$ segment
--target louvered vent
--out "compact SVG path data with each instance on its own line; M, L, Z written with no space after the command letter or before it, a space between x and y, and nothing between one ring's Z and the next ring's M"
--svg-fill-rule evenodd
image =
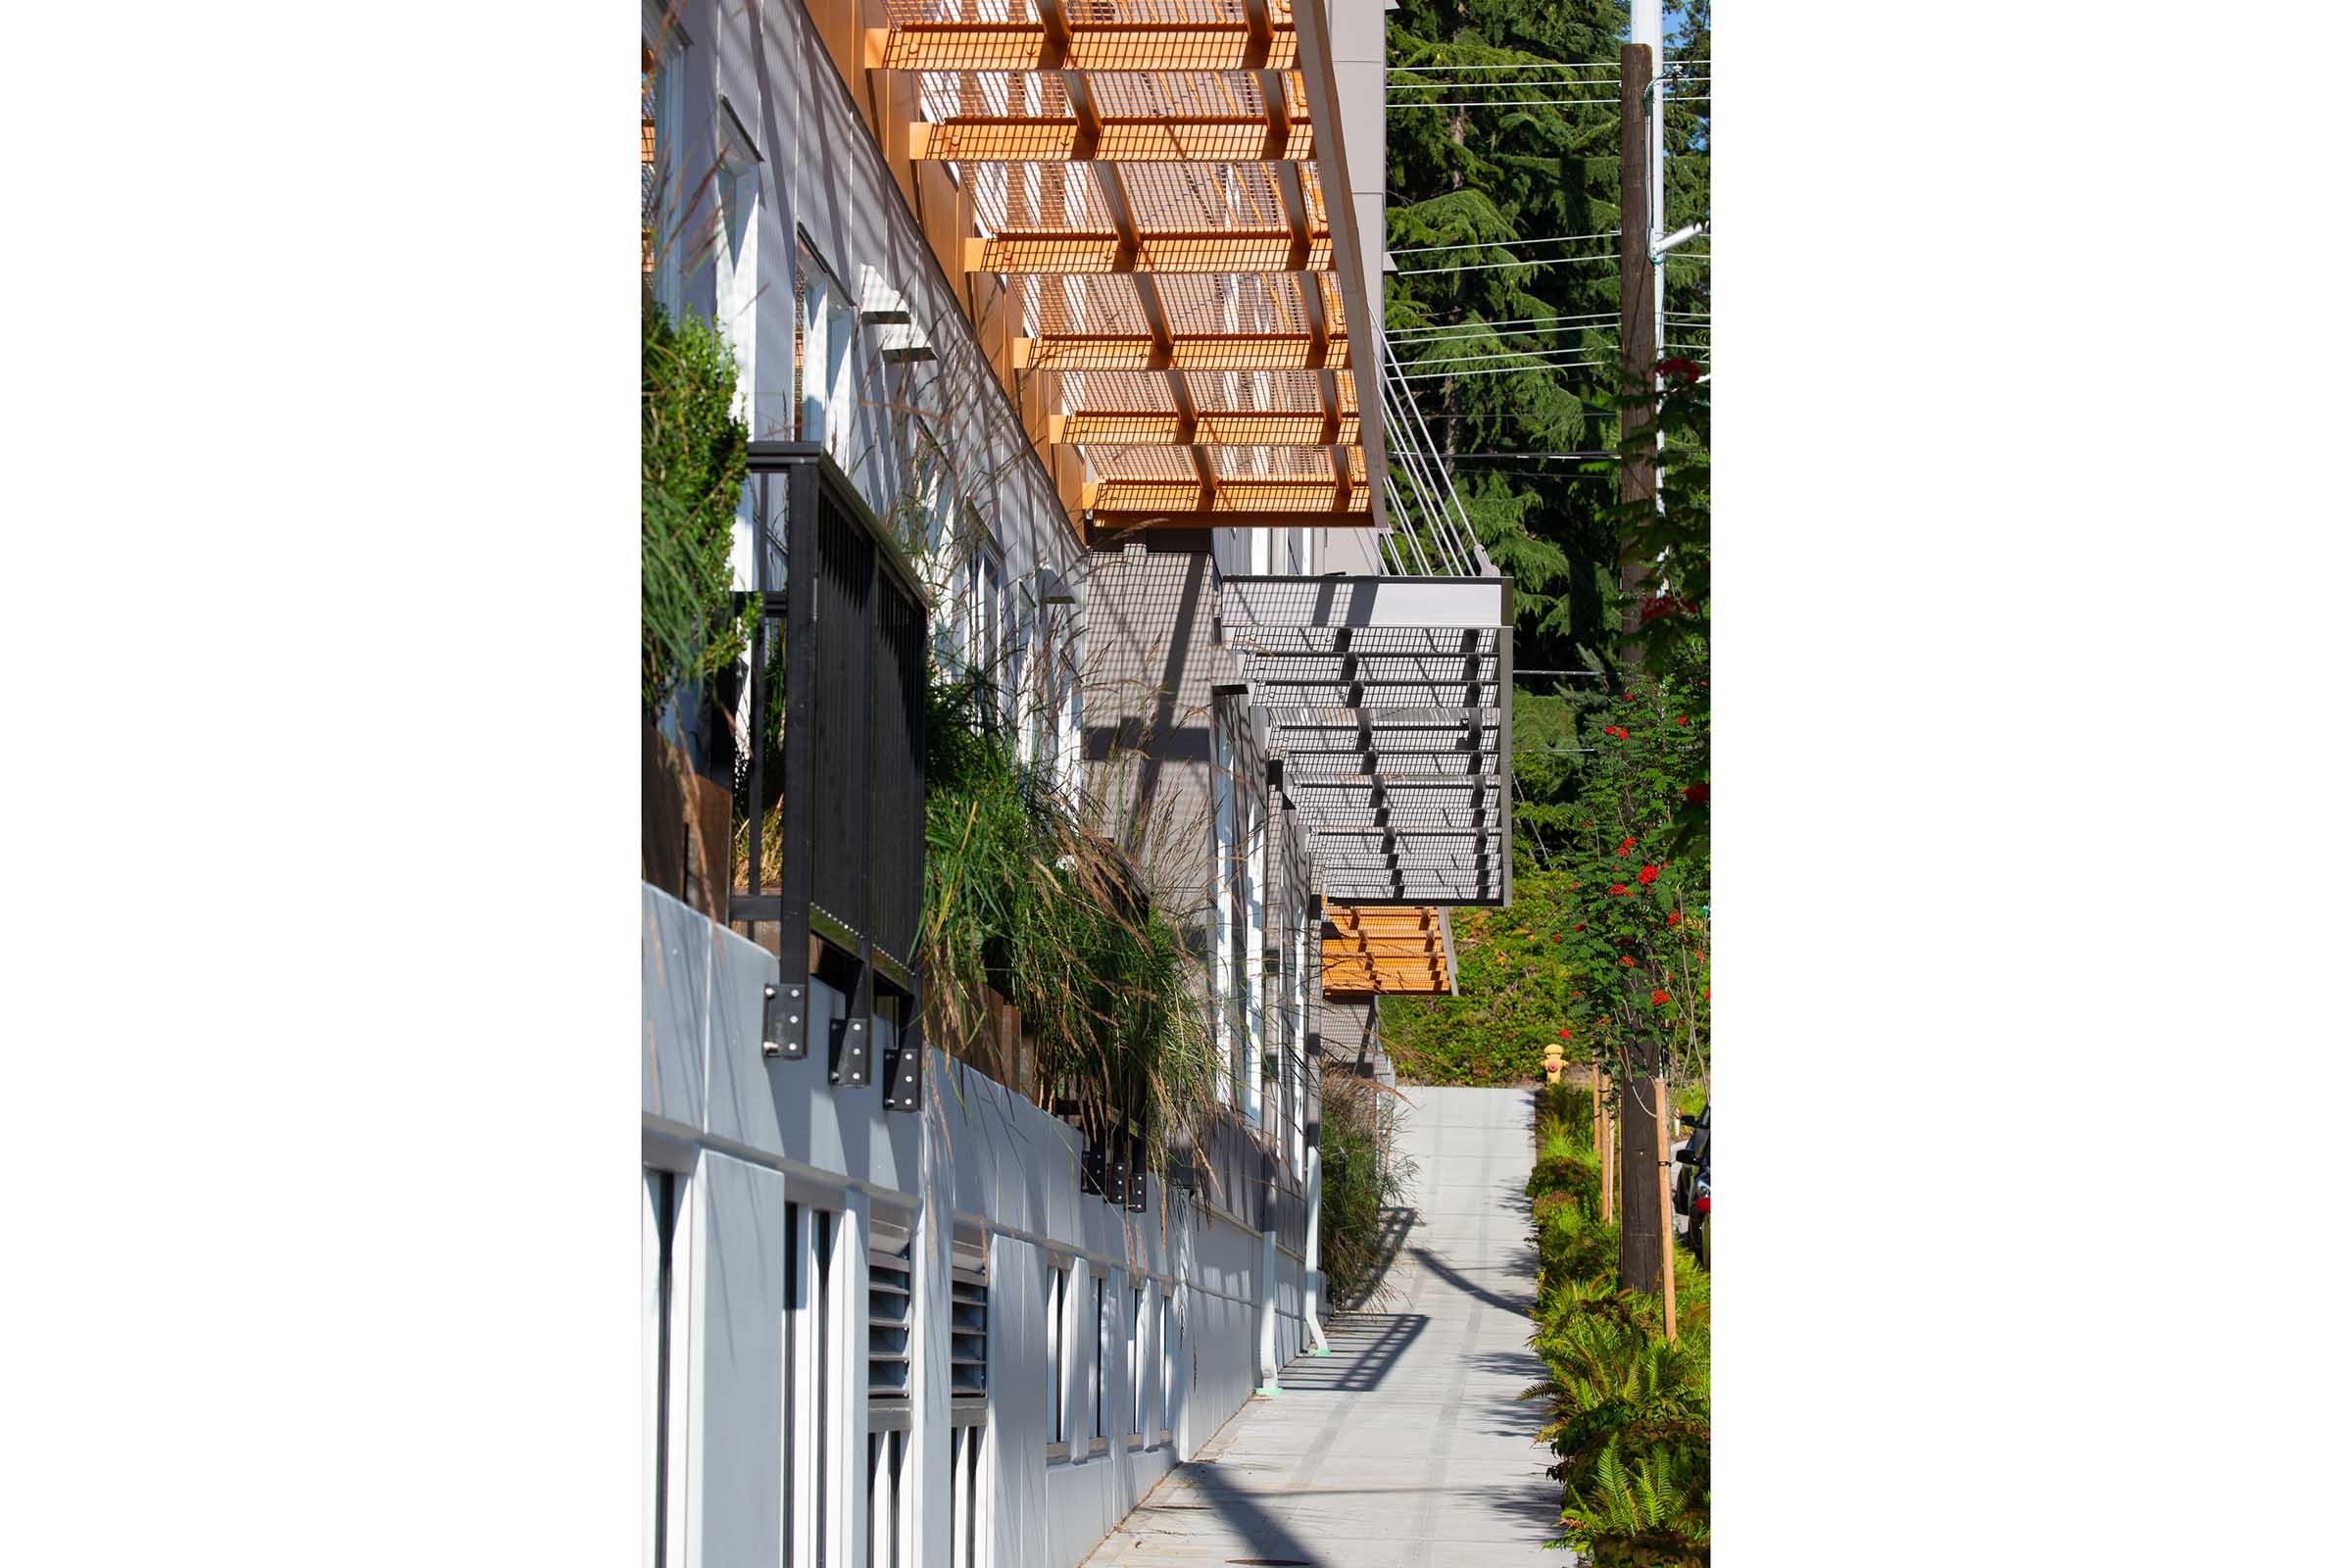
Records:
M869 1250L868 1357L869 1409L879 1410L905 1409L909 1399L910 1331L913 1274L909 1228L877 1214Z
M985 1411L989 1323L985 1234L958 1231L954 1248L951 1299L951 1390L956 1406Z

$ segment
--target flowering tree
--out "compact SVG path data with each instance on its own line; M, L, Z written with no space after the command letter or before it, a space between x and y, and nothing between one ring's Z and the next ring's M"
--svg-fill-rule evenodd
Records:
M1704 1069L1710 991L1705 955L1706 859L1676 849L1677 827L1690 773L1706 765L1705 711L1688 712L1674 682L1642 678L1630 683L1614 702L1590 714L1584 728L1592 747L1575 803L1576 814L1553 858L1577 896L1557 945L1564 967L1586 978L1569 1004L1567 1026L1587 1037L1588 1052L1624 1074L1669 1067L1685 1078Z

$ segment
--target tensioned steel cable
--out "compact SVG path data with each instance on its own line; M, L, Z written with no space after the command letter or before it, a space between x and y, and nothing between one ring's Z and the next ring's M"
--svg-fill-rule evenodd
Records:
M1376 348L1390 387L1389 399L1403 406L1414 449L1435 464L1435 444L1384 337ZM1476 571L1464 571L1464 575L1492 575L1494 569L1486 555L1457 493L1440 466L1437 478L1437 489L1445 502L1449 502L1466 560L1476 563Z
M1431 252L1472 249L1499 248L1618 237L1619 229L1591 234L1488 240L1455 244L1392 248L1387 252L1391 256Z

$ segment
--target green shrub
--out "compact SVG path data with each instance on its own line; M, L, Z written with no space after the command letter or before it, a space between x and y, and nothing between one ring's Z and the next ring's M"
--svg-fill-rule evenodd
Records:
M757 607L735 608L733 573L734 521L747 474L749 429L733 413L738 377L734 357L714 323L689 313L673 323L649 297L642 307L641 503L641 696L647 714L657 714L678 687L732 665L745 653Z
M1565 1543L1586 1553L1595 1568L1683 1568L1709 1563L1710 1468L1705 1452L1690 1454L1669 1447L1648 1448L1629 1459L1614 1441L1604 1447L1585 1480L1569 1483L1562 1518Z
M1538 1437L1556 1456L1548 1472L1563 1485L1560 1544L1574 1546L1597 1565L1705 1564L1709 1548L1710 1310L1708 1275L1681 1248L1669 1248L1675 1273L1678 1338L1666 1339L1663 1298L1616 1290L1618 1228L1599 1219L1599 1157L1593 1146L1590 1094L1563 1085L1537 1092L1538 1152L1527 1185L1536 1231L1539 1293L1531 1344L1544 1361L1547 1377L1523 1396L1544 1402L1546 1420Z
M1378 1083L1327 1065L1322 1083L1320 1266L1328 1281L1331 1303L1359 1304L1375 1284L1383 1263L1386 1213L1401 1203L1407 1172L1391 1146L1381 1113L1384 1089Z
M1020 762L995 704L973 681L934 683L927 729L925 905L917 955L925 975L928 1033L941 1043L973 1039L982 1029L986 992L993 989L1018 1007L1035 1049L1035 1069L1051 1100L1074 1102L1090 1135L1100 1135L1140 1113L1145 1123L1150 1166L1165 1174L1173 1134L1200 1128L1214 1102L1216 1064L1197 988L1198 974L1172 923L1142 897L1139 874L1107 840L1087 830L1045 774Z

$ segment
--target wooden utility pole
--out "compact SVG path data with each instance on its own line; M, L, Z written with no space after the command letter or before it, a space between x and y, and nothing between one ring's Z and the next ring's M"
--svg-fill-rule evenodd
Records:
M1620 343L1623 386L1628 393L1652 390L1657 357L1655 280L1657 273L1649 255L1653 220L1648 176L1649 158L1646 117L1653 63L1651 49L1643 43L1621 47L1620 101ZM1657 489L1654 454L1654 400L1645 400L1621 412L1621 436L1631 451L1620 468L1620 503L1656 503ZM1650 575L1651 564L1637 552L1625 551L1620 557L1620 587L1631 598ZM1630 635L1639 628L1638 602L1629 602L1623 630ZM1623 658L1630 666L1641 662L1639 646L1628 646Z
M1653 224L1648 116L1654 52L1648 43L1632 43L1620 49L1620 347L1624 387L1637 398L1621 414L1621 433L1628 451L1620 469L1620 502L1655 506L1657 497L1655 448L1656 275L1650 253ZM1619 1285L1624 1289L1659 1294L1669 1231L1644 1198L1665 1154L1656 1107L1629 1104L1619 1119L1618 1192L1621 1196ZM1652 566L1636 548L1620 550L1620 586L1628 595L1622 662L1630 668L1641 664L1640 650L1631 640L1639 625L1638 595ZM1657 1044L1636 1034L1622 1084L1630 1102L1640 1100L1642 1084L1654 1081L1661 1065Z
M1676 1305L1671 1250L1672 1169L1668 1160L1661 1157L1658 1166L1658 1212L1662 1233L1668 1240L1662 1270L1662 1283L1665 1334L1670 1343L1677 1338ZM1672 1147L1670 1122L1671 1106L1666 1076L1660 1074L1651 1081L1657 1108L1656 1124L1659 1147L1662 1152Z

